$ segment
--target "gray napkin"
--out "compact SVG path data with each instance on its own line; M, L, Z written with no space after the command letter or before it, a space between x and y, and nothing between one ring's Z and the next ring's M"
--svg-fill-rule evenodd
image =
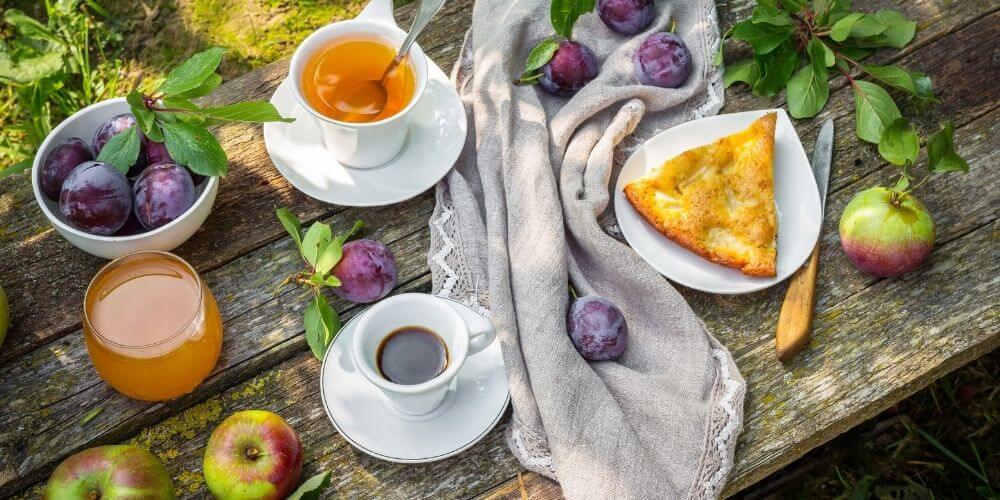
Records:
M553 33L548 20L548 0L477 0L472 25L453 75L469 116L470 133L456 168L437 186L437 204L431 220L432 248L429 257L435 293L461 301L491 315L498 327L513 402L513 419L506 436L513 452L526 468L558 480L568 498L713 498L719 495L730 470L737 437L741 429L745 385L728 351L713 338L676 290L627 246L610 236L598 222L609 203L609 186L616 153L626 156L628 147L662 129L718 111L722 104L721 72L711 62L719 37L713 0L657 2L658 17L646 33L626 38L607 29L595 13L582 17L574 30L575 37L593 50L601 63L599 76L570 99L548 95L538 88L512 86L534 44ZM628 348L620 360L589 363L577 354L566 333L567 281L581 294L602 295L617 304L626 317L630 335ZM681 89L663 89L636 84L631 55L647 34L668 29L671 19L693 55L694 70Z

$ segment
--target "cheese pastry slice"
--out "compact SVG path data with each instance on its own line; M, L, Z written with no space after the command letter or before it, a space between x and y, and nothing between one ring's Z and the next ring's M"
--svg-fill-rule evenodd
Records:
M770 113L756 120L749 128L706 145L686 151L624 187L626 197L639 213L660 232L680 245L711 261L737 269L750 276L769 277L776 275L776 243L777 221L774 197L773 154L776 114Z

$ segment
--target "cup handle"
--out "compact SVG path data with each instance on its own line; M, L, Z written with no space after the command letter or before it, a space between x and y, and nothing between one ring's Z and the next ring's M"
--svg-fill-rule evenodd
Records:
M392 0L369 0L369 2L355 19L366 19L396 25L393 13L393 4Z
M468 355L471 356L485 349L492 344L495 339L497 334L495 326L490 319L477 314L475 319L466 322L467 327L469 334L469 342Z

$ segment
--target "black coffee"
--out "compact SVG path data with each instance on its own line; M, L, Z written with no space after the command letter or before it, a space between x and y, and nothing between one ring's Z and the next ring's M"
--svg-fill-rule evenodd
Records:
M379 345L376 356L379 371L383 378L400 385L415 385L431 380L444 371L448 364L448 350L443 340L432 331L418 326L409 326L400 328L390 333Z

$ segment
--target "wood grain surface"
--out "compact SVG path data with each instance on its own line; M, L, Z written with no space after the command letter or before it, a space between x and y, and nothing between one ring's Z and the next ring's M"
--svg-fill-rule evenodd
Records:
M265 154L260 127L230 124L215 131L231 157L230 175L223 180L214 210L203 229L175 252L196 265L219 300L226 334L221 362L208 380L191 394L169 403L143 403L120 396L100 380L89 363L80 331L81 301L86 284L103 262L74 248L56 235L35 205L27 176L0 179L0 278L12 301L13 327L0 354L0 495L34 498L54 466L71 453L98 444L130 442L150 449L164 461L183 497L207 497L201 477L201 455L209 433L228 413L256 407L279 412L301 433L306 451L305 473L332 470L331 496L398 498L559 498L557 484L524 470L508 452L499 427L474 448L448 460L426 465L399 465L372 459L350 447L333 429L319 404L318 365L305 344L301 319L306 297L290 287L272 296L273 286L299 266L293 247L274 215L276 206L286 206L305 221L322 220L342 229L363 218L371 236L390 245L400 266L400 292L429 290L427 220L433 207L432 192L392 207L357 209L320 204L298 193L279 175ZM1000 6L989 0L899 2L880 0L865 3L864 10L894 7L920 23L915 41L904 50L879 52L872 59L929 73L943 105L922 109L901 104L917 126L930 131L945 116L956 121L956 144L973 169L970 174L943 177L917 194L933 213L940 232L929 264L901 279L881 280L859 274L842 255L836 231L836 216L857 191L889 180L895 169L854 135L853 97L844 77L832 79L830 103L817 118L795 123L808 150L825 117L836 121L832 180L823 229L812 340L801 354L783 365L774 356L774 330L786 285L744 296L722 297L680 288L698 314L732 353L749 385L743 430L727 494L734 493L1000 344L1000 261L997 257L998 128L997 104L1000 100ZM427 53L447 71L454 61L471 16L472 0L452 0L419 40ZM287 58L222 85L210 100L221 103L250 98L268 98L287 73ZM764 99L737 87L727 90L725 113L783 105L782 98ZM753 0L719 2L719 15L724 28L749 15ZM360 308L335 299L332 303L347 319ZM80 419L98 406L104 410L84 426ZM402 21L412 16L413 4L396 11ZM727 48L727 61L741 56L741 50Z

